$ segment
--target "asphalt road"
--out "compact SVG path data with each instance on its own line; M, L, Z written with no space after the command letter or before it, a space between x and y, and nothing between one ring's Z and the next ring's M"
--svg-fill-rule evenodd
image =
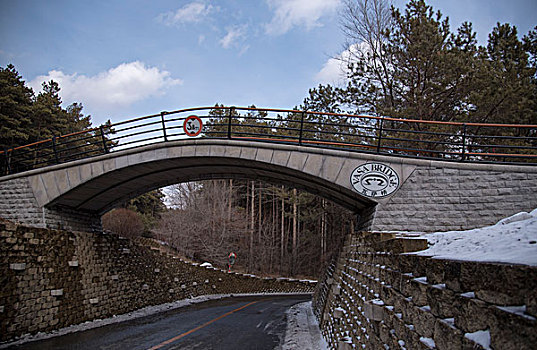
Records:
M9 349L37 349L41 350L52 349L100 350L125 349L131 350L145 349L273 349L279 346L285 335L286 321L285 311L294 304L310 300L309 296L266 296L262 297L238 297L209 301L124 322L62 336L15 346Z

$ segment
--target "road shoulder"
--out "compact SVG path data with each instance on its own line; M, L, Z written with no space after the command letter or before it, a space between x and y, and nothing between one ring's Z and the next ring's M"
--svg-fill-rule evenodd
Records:
M311 301L295 304L287 312L287 326L283 343L281 347L282 350L301 349L323 350L328 349L327 344L322 337L316 317L313 314Z

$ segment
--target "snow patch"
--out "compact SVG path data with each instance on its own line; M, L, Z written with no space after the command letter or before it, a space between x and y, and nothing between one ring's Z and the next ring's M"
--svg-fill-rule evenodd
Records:
M429 248L422 251L410 254L430 256L441 259L488 262L499 262L537 266L537 208L529 213L522 212L501 220L494 225L486 227L463 231L438 232L420 235L428 240Z
M420 341L428 347L432 349L436 347L434 340L431 338L424 337L420 337Z
M520 306L496 306L497 308L502 310L506 312L512 313L526 318L530 320L536 320L536 318L530 315L526 314L526 305L522 305Z
M324 350L329 349L327 342L322 337L317 320L313 314L311 301L295 304L286 312L287 318L287 326L283 343L281 348L282 350L301 349Z
M478 331L471 333L465 333L464 336L469 339L480 345L485 349L489 350L490 348L490 331L488 330L480 330L482 331Z

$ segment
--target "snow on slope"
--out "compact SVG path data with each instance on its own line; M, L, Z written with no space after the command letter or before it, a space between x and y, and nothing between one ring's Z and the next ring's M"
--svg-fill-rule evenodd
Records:
M429 249L412 254L431 256L438 258L454 260L463 260L487 262L497 262L532 265L537 267L537 208L530 213L522 212L501 220L496 225L464 231L439 232L420 235L420 238L426 238L429 243Z

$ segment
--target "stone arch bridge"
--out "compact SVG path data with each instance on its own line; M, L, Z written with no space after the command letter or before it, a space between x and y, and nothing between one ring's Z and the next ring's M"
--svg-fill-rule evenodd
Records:
M331 200L357 213L360 219L360 228L372 230L407 230L427 231L468 229L495 223L499 218L537 208L537 167L524 165L462 163L353 152L277 143L230 139L209 139L199 138L158 143L0 177L0 217L32 226L87 231L100 227L100 216L121 202L156 188L176 183L198 180L236 178L265 180L269 182L297 187Z

